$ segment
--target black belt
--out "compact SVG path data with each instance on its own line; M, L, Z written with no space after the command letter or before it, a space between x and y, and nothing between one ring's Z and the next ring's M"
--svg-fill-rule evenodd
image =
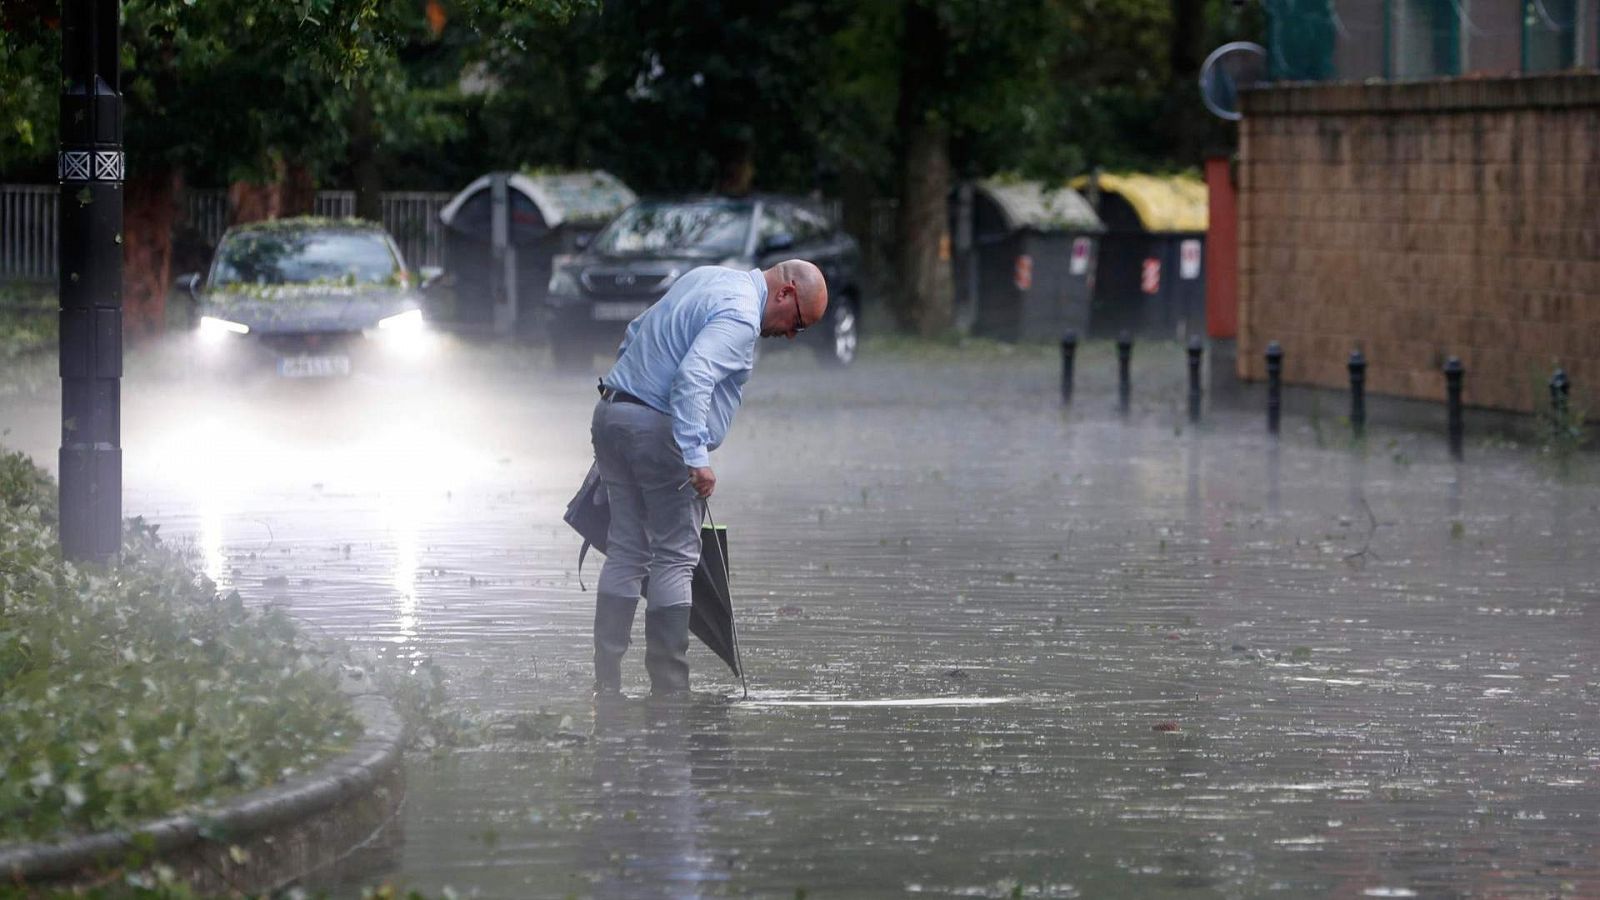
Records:
M602 383L597 387L602 398L608 401L630 403L653 409L651 405L639 398L626 392L608 387Z

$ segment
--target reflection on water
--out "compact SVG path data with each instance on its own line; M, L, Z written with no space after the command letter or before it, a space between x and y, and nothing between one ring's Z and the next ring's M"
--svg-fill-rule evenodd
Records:
M695 896L730 877L723 859L700 843L709 825L705 788L722 789L729 769L730 742L725 704L720 701L663 704L606 702L595 708L593 762L585 789L590 793L593 826L585 829L579 855L595 895L609 897Z
M818 707L969 707L995 705L1017 702L1023 698L1007 697L931 697L880 699L870 700L863 699L853 700L840 698L834 699L815 699L763 698L759 696L743 704L753 708L790 706L799 707L809 706Z
M456 699L494 721L544 712L573 719L560 738L510 738L410 764L408 804L387 852L318 882L342 897L383 876L435 894L447 885L485 897L765 895L1112 896L1600 896L1599 696L1600 490L1583 478L1557 481L1522 454L1476 446L1458 467L1437 436L1372 433L1365 452L1323 444L1291 415L1280 443L1267 439L1257 410L1213 413L1198 430L1150 408L1127 423L1087 402L1059 414L1053 366L1017 360L985 370L906 363L827 373L764 359L728 447L719 452L719 521L729 525L735 599L752 700L702 704L664 722L640 702L595 712L588 699L592 596L576 586L577 541L559 524L562 506L586 468L590 380L532 377L416 397L433 417L396 415L248 418L213 433L218 481L134 465L128 510L159 509L164 532L196 537L208 572L236 569L247 600L271 599L275 577L300 618L355 643L430 657L448 670ZM724 669L698 646L690 652L697 690L738 695ZM624 669L630 694L644 692L641 633ZM800 477L772 479L772 458L801 460ZM1174 397L1182 397L1182 354L1175 355Z
M388 493L384 493L383 518L394 546L393 588L397 595L396 604L397 614L392 641L405 646L415 640L418 634L417 572L419 564L419 530L421 514L421 498L401 485L391 485Z
M233 585L223 550L223 514L216 496L206 491L199 499L200 510L197 537L197 542L201 557L202 572L220 589L226 591Z
M224 553L224 521L232 496L233 482L228 478L222 461L213 453L197 453L190 474L194 491L192 502L198 513L199 521L195 540L200 556L199 565L203 573L221 589L226 590L232 586L231 572ZM215 417L201 418L196 434L187 436L201 446L213 446L222 436Z

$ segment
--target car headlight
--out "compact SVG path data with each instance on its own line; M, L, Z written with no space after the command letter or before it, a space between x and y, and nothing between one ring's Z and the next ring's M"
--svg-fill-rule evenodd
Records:
M381 319L377 324L379 330L395 334L420 331L424 326L422 311L418 309L414 309Z
M557 268L553 273L548 284L548 296L555 298L569 298L578 296L580 292L579 284L575 276L569 271Z
M377 342L387 353L408 360L418 360L432 352L436 342L436 336L426 328L422 311L417 308L380 319L376 328L367 334L377 338Z
M201 316L199 323L199 335L208 342L215 342L225 339L229 334L240 335L248 334L250 330L247 325L212 316Z

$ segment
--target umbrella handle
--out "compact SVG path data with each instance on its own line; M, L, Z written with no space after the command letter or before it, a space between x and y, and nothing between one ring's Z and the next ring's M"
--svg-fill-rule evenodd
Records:
M743 699L748 699L748 686L738 642L736 618L730 615L729 622L732 641L736 660L738 665L743 693ZM721 554L724 571L725 581L729 586L729 599L731 608L731 577L726 553ZM716 524L709 505L709 499L701 498L706 517L712 528L716 530Z

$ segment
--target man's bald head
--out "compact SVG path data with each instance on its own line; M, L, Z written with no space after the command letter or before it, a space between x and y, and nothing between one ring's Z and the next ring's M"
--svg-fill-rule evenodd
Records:
M792 258L763 271L769 292L762 319L761 336L766 337L784 336L792 338L799 329L812 326L821 321L827 311L828 299L827 286L821 270L809 261Z

